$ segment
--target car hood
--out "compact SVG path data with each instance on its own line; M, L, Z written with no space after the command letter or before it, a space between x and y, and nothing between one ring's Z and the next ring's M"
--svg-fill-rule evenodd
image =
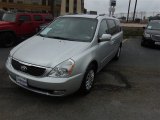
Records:
M154 35L160 35L160 30L146 30L146 33Z
M13 22L1 21L0 22L0 26L7 25L11 24Z
M85 42L77 42L61 40L49 38L44 38L39 36L35 36L31 38L19 45L11 51L12 55L12 57L18 60L28 63L41 66L48 67L52 67L52 68L64 61L71 58L75 55L77 55L79 54L89 47L90 44Z

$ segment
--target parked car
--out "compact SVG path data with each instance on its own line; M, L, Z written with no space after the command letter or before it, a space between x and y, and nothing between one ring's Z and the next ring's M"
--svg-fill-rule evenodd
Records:
M3 15L5 12L5 11L0 9L0 22L2 19Z
M114 58L117 59L120 57L121 48L122 46L123 32L121 29L119 20L115 18L99 15L67 15L58 18L42 31L38 34L30 38L12 49L7 60L6 65L11 81L20 86L26 89L34 92L52 96L65 96L75 92L79 90L83 93L89 93L93 87L94 83L95 74L101 70L108 62Z
M0 21L0 44L4 46L4 47L8 47L13 46L16 41L20 39L25 39L32 36L33 35L39 30L39 26L42 24L51 22L53 19L52 15L48 14L34 13L18 13L8 12L3 15L2 21Z
M148 25L146 25L148 26L143 29L145 29L144 32L141 43L142 46L150 45L151 46L156 45L160 45L160 20L153 20L151 21L150 21Z

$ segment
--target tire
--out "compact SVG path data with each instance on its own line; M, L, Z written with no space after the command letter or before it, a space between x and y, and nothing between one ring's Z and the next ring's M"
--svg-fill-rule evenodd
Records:
M150 40L149 45L152 49L153 48L155 47L155 42L151 41Z
M14 35L15 34L13 34L9 32L6 32L2 34L2 39L4 48L5 47L12 47L15 43L15 39L16 39Z
M94 85L95 71L96 73L95 68L96 68L94 64L93 64L89 65L89 66L86 71L80 88L80 93L85 94L91 93L90 92L92 89Z
M119 46L118 50L114 58L116 60L118 60L120 58L121 50L121 46Z
M141 46L146 47L154 47L155 46L154 42L145 40L142 40L141 42Z

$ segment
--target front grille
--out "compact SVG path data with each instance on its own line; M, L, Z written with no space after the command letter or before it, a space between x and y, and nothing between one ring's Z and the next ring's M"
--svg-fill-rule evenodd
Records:
M156 41L160 41L160 35L152 35L152 39Z
M45 73L46 69L44 68L37 67L28 65L26 65L17 61L13 59L12 60L12 65L14 69L20 71L24 73L26 73L33 76L41 76Z

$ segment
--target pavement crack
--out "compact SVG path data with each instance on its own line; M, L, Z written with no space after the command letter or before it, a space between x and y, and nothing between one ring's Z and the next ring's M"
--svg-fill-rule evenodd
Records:
M103 70L103 71L99 73L95 79L96 79L95 85L94 89L97 90L102 90L115 91L123 89L130 89L131 87L131 85L123 74L118 71L108 70ZM103 79L102 77L103 75Z

